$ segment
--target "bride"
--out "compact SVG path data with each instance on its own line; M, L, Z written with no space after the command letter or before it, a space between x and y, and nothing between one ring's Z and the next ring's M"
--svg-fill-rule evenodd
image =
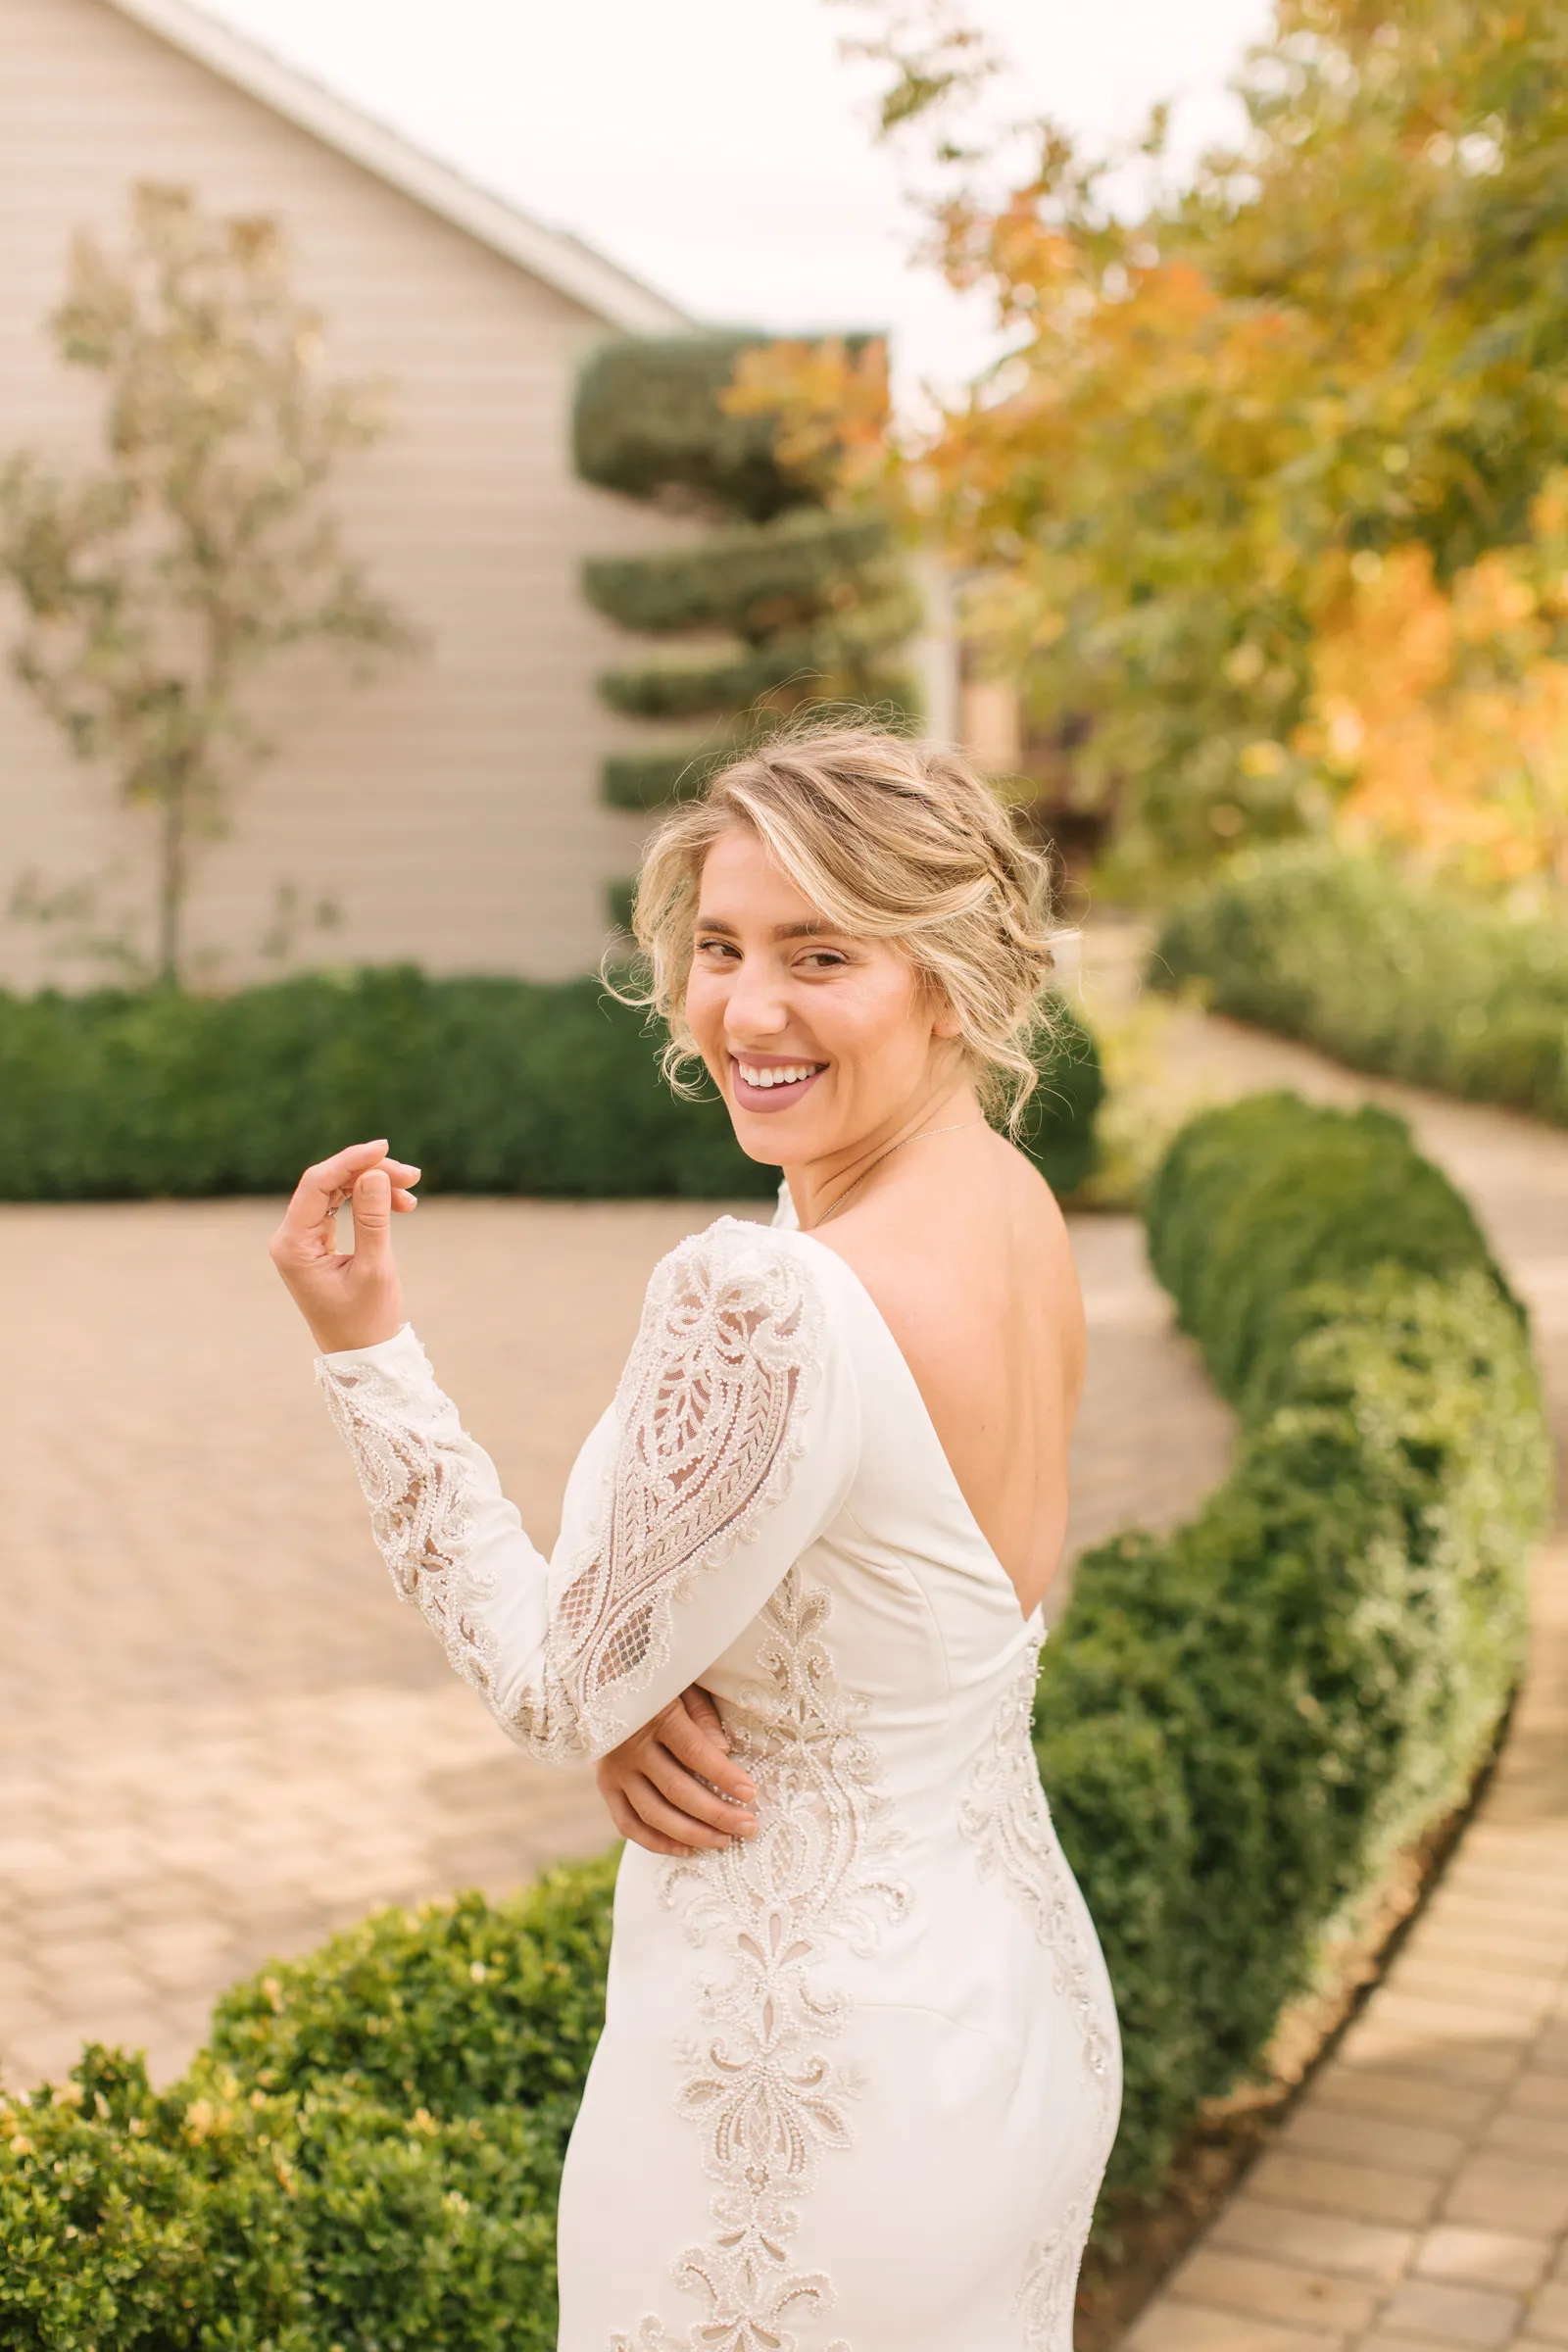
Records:
M389 1234L419 1174L377 1142L350 1147L303 1176L271 1251L321 1350L318 1376L356 1463L390 1572L511 1736L547 1763L596 1760L616 1823L634 1838L618 1873L607 2022L569 2148L560 2206L560 2352L1070 2352L1076 2274L1120 2101L1115 2013L1098 1944L1042 1797L1028 1737L1043 1616L1065 1534L1067 1444L1081 1382L1083 1320L1063 1221L1042 1179L1001 1131L1034 1081L1028 1050L1050 966L1046 866L956 755L862 727L777 741L729 767L655 835L640 877L635 922L676 1086L705 1069L750 1156L785 1171L772 1227L723 1215L657 1266L619 1389L572 1468L553 1559L536 1552L408 1326ZM353 1202L355 1252L336 1253L333 1212Z

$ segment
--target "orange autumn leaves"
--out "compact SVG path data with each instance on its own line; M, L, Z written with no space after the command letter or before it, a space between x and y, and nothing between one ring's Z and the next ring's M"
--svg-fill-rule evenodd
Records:
M1294 747L1335 787L1341 830L1352 840L1387 842L1481 884L1509 884L1538 877L1568 888L1568 662L1559 651L1568 601L1568 481L1556 479L1535 504L1533 540L1525 547L1490 553L1445 587L1436 580L1429 551L1419 543L1352 557L1334 566L1312 651L1312 701Z

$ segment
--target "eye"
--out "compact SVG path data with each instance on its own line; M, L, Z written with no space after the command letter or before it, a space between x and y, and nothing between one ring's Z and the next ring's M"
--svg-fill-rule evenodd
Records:
M849 957L841 951L826 948L810 950L801 959L803 966L819 970L842 968L848 964Z
M714 960L734 959L739 961L739 949L733 942L713 937L700 937L696 944L696 955Z

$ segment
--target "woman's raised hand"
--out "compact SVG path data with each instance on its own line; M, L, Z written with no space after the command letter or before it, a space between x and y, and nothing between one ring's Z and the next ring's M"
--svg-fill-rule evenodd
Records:
M390 1236L391 1213L414 1210L419 1168L390 1158L386 1139L348 1147L304 1173L270 1245L270 1256L323 1353L362 1348L395 1337L405 1321L401 1287ZM346 1201L352 1203L355 1247L350 1254L337 1250L335 1217Z
M650 1723L600 1760L596 1775L599 1788L619 1834L653 1853L680 1857L697 1848L717 1848L756 1833L755 1788L747 1774L730 1759L728 1740L712 1698L699 1686L692 1686Z

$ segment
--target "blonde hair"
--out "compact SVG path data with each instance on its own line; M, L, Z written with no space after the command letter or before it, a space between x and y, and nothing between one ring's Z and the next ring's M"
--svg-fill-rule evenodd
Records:
M1045 997L1053 967L1051 869L1046 856L1023 839L996 795L959 753L868 723L797 728L770 739L713 775L701 797L674 809L653 834L642 860L631 919L642 962L629 987L621 976L608 982L624 1001L648 1005L668 1027L663 1072L677 1094L697 1092L700 1057L684 1013L700 876L709 849L731 825L747 825L782 873L837 926L896 947L950 1008L984 1107L1012 1131L1039 1081L1034 1050L1051 1024Z

